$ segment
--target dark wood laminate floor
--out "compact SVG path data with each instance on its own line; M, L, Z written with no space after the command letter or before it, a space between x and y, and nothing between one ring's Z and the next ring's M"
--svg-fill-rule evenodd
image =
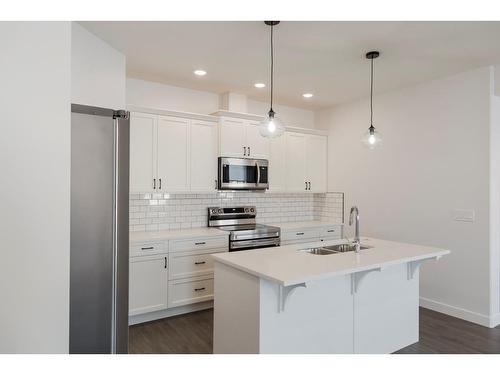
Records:
M212 354L213 310L211 309L141 324L130 327L129 336L129 353L195 354ZM445 354L500 353L500 327L491 329L426 309L420 308L420 341L397 352L399 354L414 354L423 353L430 354L434 353Z

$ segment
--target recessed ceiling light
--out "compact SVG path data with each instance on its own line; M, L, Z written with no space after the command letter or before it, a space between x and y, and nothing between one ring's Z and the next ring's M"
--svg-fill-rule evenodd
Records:
M309 98L313 97L313 94L311 93L304 93L302 96L305 98Z
M264 88L267 86L263 83L256 83L255 82L254 87L259 88Z
M194 74L198 76L203 76L207 74L207 72L203 70L196 70L195 69Z

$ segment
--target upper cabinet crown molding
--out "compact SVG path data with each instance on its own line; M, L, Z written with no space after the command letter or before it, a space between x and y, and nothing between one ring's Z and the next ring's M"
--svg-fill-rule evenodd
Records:
M264 118L264 116L263 116L252 114L238 112L234 112L225 110L220 110L218 111L213 113L210 115L217 117L221 117L236 118L240 119L256 121L261 122Z
M136 112L146 114L166 116L170 116L174 117L200 120L204 121L217 122L219 119L215 116L195 113L179 111L169 110L156 109L137 106L132 105L128 105L127 110L131 112Z

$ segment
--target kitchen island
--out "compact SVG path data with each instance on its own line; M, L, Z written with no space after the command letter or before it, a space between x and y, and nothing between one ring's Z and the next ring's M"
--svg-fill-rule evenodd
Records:
M362 237L361 243L369 247L359 252L347 252L324 255L316 255L302 250L341 244L340 240L211 255L215 261L214 300L214 353L391 353L418 341L419 267L424 260L437 259L450 252L447 250Z

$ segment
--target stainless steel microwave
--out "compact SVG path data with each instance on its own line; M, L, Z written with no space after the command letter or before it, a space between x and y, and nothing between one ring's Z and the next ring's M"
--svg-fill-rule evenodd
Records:
M218 157L218 190L264 190L269 188L268 175L268 160L260 159L230 158L226 157Z

